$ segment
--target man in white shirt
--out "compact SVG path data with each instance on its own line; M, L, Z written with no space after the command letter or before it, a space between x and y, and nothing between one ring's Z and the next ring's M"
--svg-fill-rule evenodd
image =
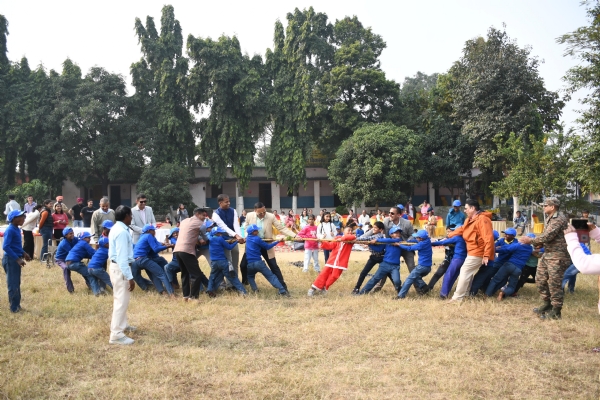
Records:
M147 224L156 225L156 221L151 207L147 206L147 199L145 194L139 193L136 199L137 204L132 210L132 221L130 227L133 232L133 244L137 243L142 232L143 227Z
M360 215L358 219L358 223L363 225L370 224L370 217L367 213L366 210L362 210L362 214Z
M20 204L15 201L15 195L13 194L9 194L8 197L9 197L9 201L6 205L4 213L7 217L7 221L8 219L8 215L9 215L11 211L17 210L21 210Z
M236 210L230 207L230 200L228 195L224 194L219 194L217 200L219 204L219 208L213 212L212 217L213 221L217 224L217 226L225 230L229 236L229 237L234 238L240 243L244 243L244 239L242 238L238 215ZM239 246L235 246L233 250L225 252L226 256L233 266L236 275L238 275L239 263Z

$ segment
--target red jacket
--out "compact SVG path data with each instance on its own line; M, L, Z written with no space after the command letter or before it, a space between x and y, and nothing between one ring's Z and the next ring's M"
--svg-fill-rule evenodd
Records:
M334 268L338 269L347 270L348 268L348 263L351 252L354 243L343 243L343 241L352 241L356 239L356 235L345 235L340 237L335 238L340 242L336 242L334 247L330 255L326 264L326 267Z

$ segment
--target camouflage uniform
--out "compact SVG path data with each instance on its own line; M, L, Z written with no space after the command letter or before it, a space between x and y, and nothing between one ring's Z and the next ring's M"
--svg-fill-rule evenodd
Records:
M563 304L564 292L561 284L565 271L571 264L571 260L568 251L563 231L567 228L569 222L566 217L555 212L555 213L547 217L545 221L545 228L543 233L531 241L532 246L543 244L545 252L539 261L535 279L537 287L541 297L544 302L551 302L552 306L561 308Z

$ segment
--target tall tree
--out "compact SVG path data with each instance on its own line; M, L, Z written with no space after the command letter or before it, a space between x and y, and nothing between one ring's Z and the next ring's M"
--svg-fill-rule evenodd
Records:
M173 217L175 214L174 209L177 209L179 203L185 204L193 209L192 197L189 188L189 179L192 177L189 169L178 164L167 163L159 166L149 166L145 168L137 183L137 191L146 195L153 207L153 210L157 213L165 213L170 212Z
M175 19L174 8L168 4L162 8L160 35L157 30L153 18L148 15L145 27L139 18L136 18L135 27L143 55L139 62L131 64L132 83L136 90L133 104L136 116L149 128L145 135L143 144L153 164L159 165L165 162L178 162L189 166L193 166L195 149L194 125L187 98L188 70L188 59L182 55L183 39L179 21Z
M207 117L202 119L199 124L200 150L203 161L210 167L212 184L220 184L225 180L228 166L231 166L232 172L238 179L241 188L246 188L252 175L256 141L264 131L269 109L266 91L268 85L261 56L256 55L252 58L242 54L238 37L221 36L216 42L209 38L194 38L191 34L187 41L188 54L195 65L191 68L189 79L189 98L197 112L206 109L209 113Z
M327 14L316 13L312 7L306 10L295 9L294 13L287 13L288 26L285 30L281 22L277 20L275 27L273 50L267 49L266 64L268 76L273 83L271 94L273 132L271 144L267 153L267 172L281 184L287 185L291 190L296 191L300 185L306 183L305 164L312 151L315 140L322 131L323 125L323 115L328 105L321 103L323 89L322 84L324 73L330 69L334 51L330 41L333 31L333 26L327 22Z
M420 162L419 137L412 131L404 127L398 127L390 123L381 124L365 124L341 144L336 154L336 158L331 162L328 173L329 178L332 182L335 192L345 204L359 204L363 202L377 205L384 202L402 202L406 201L415 183L420 182L422 170L425 166Z

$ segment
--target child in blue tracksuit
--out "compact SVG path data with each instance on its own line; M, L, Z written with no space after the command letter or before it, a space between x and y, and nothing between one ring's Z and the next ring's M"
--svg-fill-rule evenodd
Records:
M156 228L150 224L146 224L142 229L142 234L134 247L134 252L133 256L135 260L131 267L132 272L134 279L143 290L147 290L147 286L141 275L141 270L145 269L152 280L156 290L162 294L165 290L168 295L173 296L174 292L172 287L166 276L164 268L167 263L165 259L157 254L169 248L173 248L171 244L165 246L159 243L155 237Z
M372 244L381 243L386 243L385 249L385 253L377 271L364 287L358 294L363 295L369 293L375 285L378 282L385 277L390 275L395 287L399 288L401 284L399 268L400 270L400 260L401 250L397 243L400 242L401 229L394 225L389 231L390 238L378 238L371 240Z
M288 292L282 285L274 274L266 265L261 256L261 249L268 250L279 244L277 241L270 244L267 243L258 236L259 230L258 226L254 224L250 224L246 229L247 234L246 243L247 273L248 282L254 292L259 292L255 280L255 276L259 271L267 279L272 286L279 290L279 294L283 296L289 296Z
M412 251L418 251L418 263L408 276L398 294L398 299L403 299L415 281L418 288L422 293L429 289L427 285L422 278L430 273L432 264L432 245L430 239L426 230L420 230L412 236L417 239L418 243L411 246L399 245L401 250Z
M217 229L213 229L213 235L209 237L209 250L211 262L211 272L208 285L207 294L211 297L216 297L216 291L225 277L227 277L232 286L245 296L247 293L234 270L230 270L230 264L225 254L225 250L232 250L239 242L228 243L221 235L228 233L223 228L219 227Z
M360 274L352 294L359 294L362 285L367 275L375 265L379 264L383 261L386 245L384 244L369 244L369 249L371 254ZM385 238L385 227L383 223L379 221L376 221L373 227L370 235L357 236L357 241L370 241Z
M474 276L470 291L470 296L475 296L480 290L485 291L491 279L496 273L501 265L497 258L494 260L489 260L487 265L482 265L478 272ZM495 230L493 230L494 239L495 243L495 248L506 244L505 238L499 238L499 233ZM505 262L501 260L502 263Z
M364 224L358 224L358 227L355 232L355 236L359 237L360 236L364 235L364 230L362 229L363 225Z
M448 239L435 242L432 243L433 246L443 246L454 245L454 253L447 270L445 274L444 274L442 286L440 293L441 298L446 299L460 273L460 269L465 261L467 255L466 244L463 238L459 235ZM463 225L458 225L448 229L452 231ZM419 265L420 263L420 257L419 259Z
M562 282L561 286L566 292L567 286L570 293L574 293L574 291L576 280L576 275L580 272L572 263L564 273ZM581 247L586 255L590 255L592 254L590 250L585 243L580 243Z
M104 288L101 286L109 286L112 290L112 285L109 274L106 271L106 267L108 256L109 241L107 236L102 235L98 242L98 247L88 265L88 271L90 275L96 278L99 286L99 293L93 293L97 296L101 294L105 294ZM108 220L104 223L108 222L112 225L112 221Z
M73 283L71 279L71 272L67 266L66 262L66 258L69 252L72 248L78 241L74 234L73 229L69 227L63 228L63 239L59 242L55 256L55 262L63 271L63 276L68 292L72 293L74 291L74 287ZM87 279L86 282L89 287L89 282Z
M9 226L4 233L3 249L4 253L2 260L2 265L7 277L8 298L11 312L16 313L21 312L20 300L21 302L21 293L20 289L21 279L21 268L25 265L25 261L31 261L30 256L23 250L21 232L18 226L22 225L25 219L25 211L13 210L8 215Z
M500 289L498 300L502 300L506 296L512 295L516 290L517 286L522 270L532 253L533 249L531 245L521 243L515 240L511 243L500 247L497 251L500 256L508 255L508 260L502 264L497 272L492 279L486 290L486 296L491 297L494 293Z
M177 278L177 273L181 271L176 257L174 255L171 261L164 267L165 273L169 281L174 289L179 289L180 287ZM179 231L179 227L175 227L170 230L168 238L170 244L175 246L177 241Z
M87 232L83 232L79 234L78 241L69 252L65 260L69 270L78 272L81 276L82 275L93 292L95 294L99 293L100 291L96 278L94 276L90 275L87 266L81 261L85 258L91 259L96 251L90 246L91 233Z

